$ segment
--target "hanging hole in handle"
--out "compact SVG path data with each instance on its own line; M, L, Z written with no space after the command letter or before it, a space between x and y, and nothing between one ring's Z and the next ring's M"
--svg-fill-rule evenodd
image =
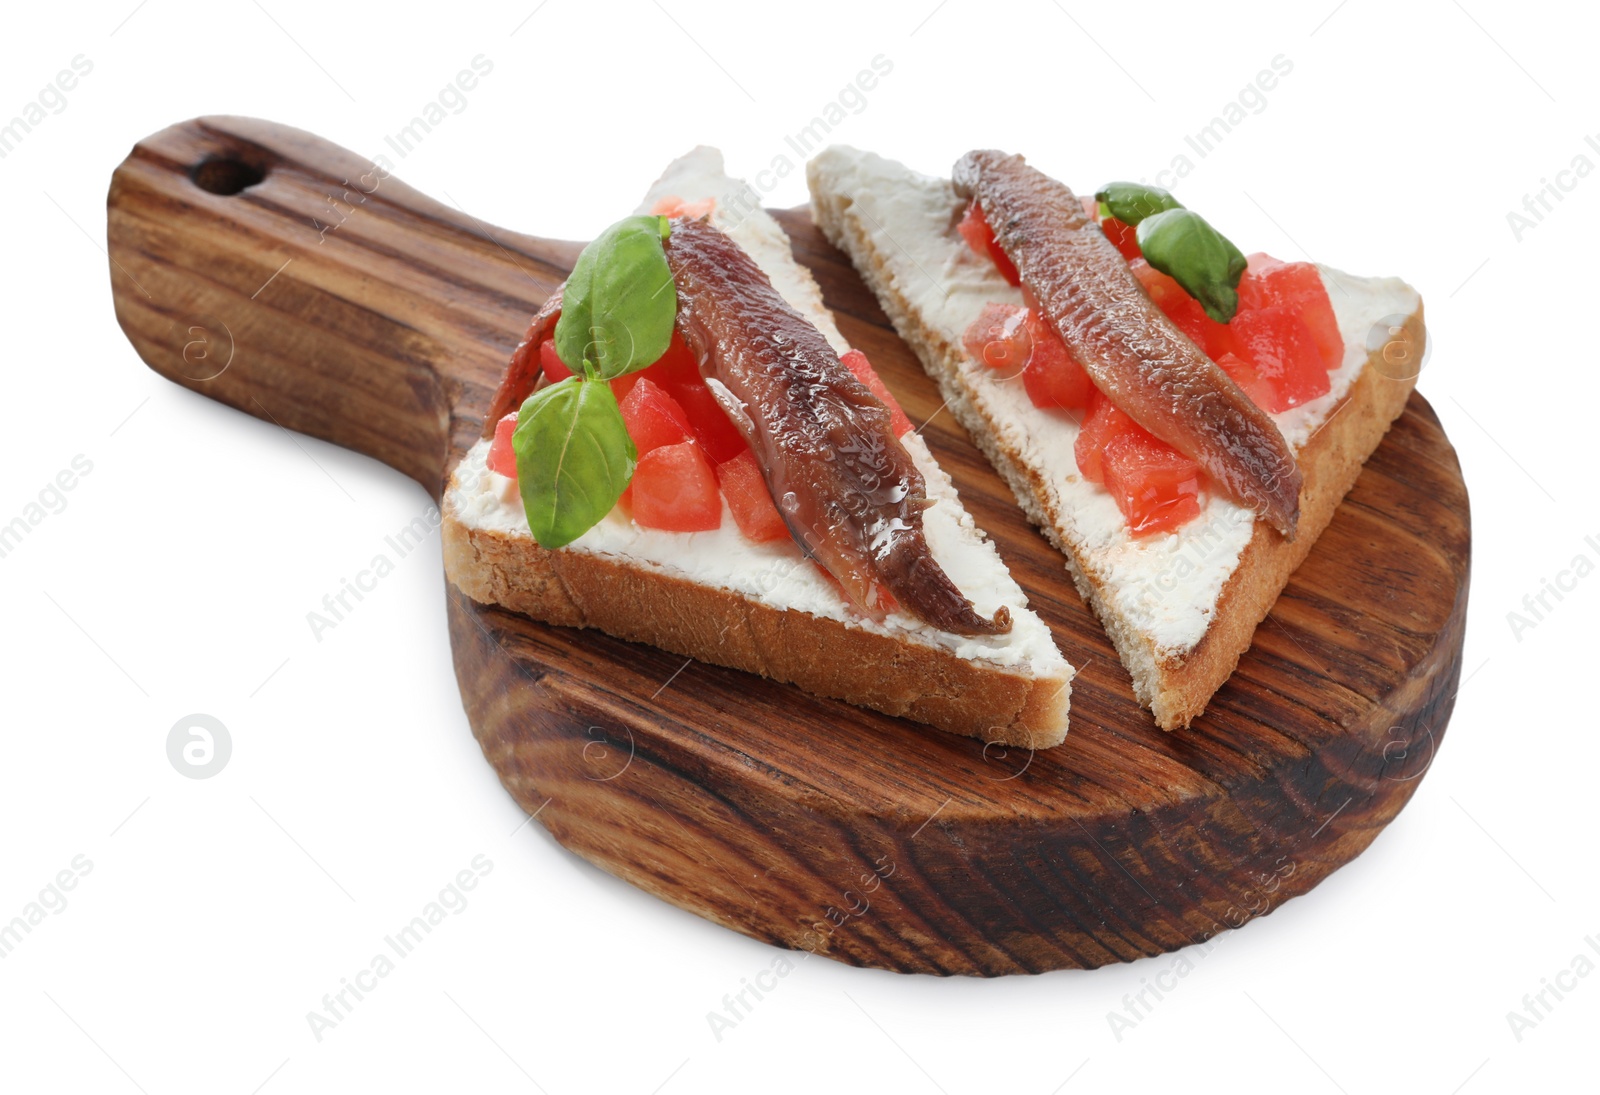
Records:
M218 157L205 160L195 167L191 174L192 181L203 190L221 196L233 196L263 181L266 173L263 169L232 157Z

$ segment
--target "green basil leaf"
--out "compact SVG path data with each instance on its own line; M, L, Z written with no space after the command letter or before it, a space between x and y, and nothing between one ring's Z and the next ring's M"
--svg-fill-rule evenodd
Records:
M1127 182L1111 182L1096 193L1095 198L1102 210L1128 226L1136 226L1146 218L1169 210L1183 208L1181 203L1167 191L1161 188Z
M630 481L638 453L628 433L616 399L608 383L571 377L534 393L521 406L512 439L520 491L530 530L539 545L552 550L574 541L611 511Z
M1151 266L1171 276L1194 298L1201 303L1207 315L1218 323L1228 323L1238 309L1237 285L1248 264L1245 256L1201 216L1188 209L1176 208L1142 219L1137 228L1137 241L1144 256Z
M650 366L665 352L671 337L677 309L676 290L662 245L670 230L666 217L634 215L611 226L582 251L564 289L562 310L554 332L556 351L566 366L581 377L592 370L600 379L609 379Z

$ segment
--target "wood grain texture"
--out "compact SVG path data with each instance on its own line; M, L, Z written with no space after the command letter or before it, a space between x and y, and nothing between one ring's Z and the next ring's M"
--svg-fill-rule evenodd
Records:
M1133 699L1127 675L1067 578L1061 557L1029 527L1004 486L956 425L847 262L795 211L778 214L852 343L867 353L923 434L1076 666L1068 743L1036 754L996 748L595 633L546 625L451 594L448 613L462 699L484 752L515 799L569 849L661 898L755 938L860 965L941 974L996 975L1123 962L1197 942L1275 909L1360 853L1408 802L1439 747L1459 682L1470 543L1467 496L1453 450L1426 401L1415 394L1230 679L1190 730L1163 734ZM477 435L488 398L530 314L571 265L578 247L505 232L422 196L352 154L302 132L246 118L203 118L143 140L115 173L108 198L111 275L118 318L142 358L159 373L247 412L378 457L439 495L447 470ZM642 191L656 166L639 167Z

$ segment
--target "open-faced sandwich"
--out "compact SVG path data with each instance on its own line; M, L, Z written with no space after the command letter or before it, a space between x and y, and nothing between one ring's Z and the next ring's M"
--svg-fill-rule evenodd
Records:
M960 158L950 179L930 177L870 153L833 146L808 164L813 218L829 239L848 254L896 327L939 384L947 403L1013 490L1028 516L1065 556L1076 586L1103 623L1132 677L1135 694L1165 730L1188 726L1232 672L1251 638L1410 395L1424 336L1419 295L1399 280L1355 278L1320 265L1244 255L1202 218L1156 187L1112 183L1086 201L1015 156L980 150ZM1385 364L1397 340L1409 361Z
M537 313L488 411L483 438L461 459L446 490L443 533L447 576L467 596L562 625L593 628L988 741L1032 747L1056 745L1065 738L1072 668L867 360L842 339L809 272L794 262L787 237L745 185L725 176L718 152L702 148L675 162L651 190L637 215L615 224L585 249L568 281Z

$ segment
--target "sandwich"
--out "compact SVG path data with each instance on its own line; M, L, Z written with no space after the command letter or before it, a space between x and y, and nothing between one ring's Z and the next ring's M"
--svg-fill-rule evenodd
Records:
M465 596L561 626L588 627L990 742L1041 749L1064 740L1073 670L935 459L865 358L842 338L812 276L792 258L788 238L746 185L724 174L720 152L702 147L671 164L635 214L607 230L583 251L568 281L537 311L488 410L482 438L459 460L445 491L443 542L447 577Z
M1164 730L1187 727L1231 674L1260 624L1411 394L1425 337L1420 296L1399 279L1353 277L1325 266L1244 254L1205 220L1159 188L1116 182L1083 199L1016 156L983 150L962 156L949 179L928 176L871 153L835 145L807 164L813 218L827 238L846 253L939 387L950 409L1012 489L1028 517L1063 555L1076 588L1102 623L1132 678L1134 694Z

